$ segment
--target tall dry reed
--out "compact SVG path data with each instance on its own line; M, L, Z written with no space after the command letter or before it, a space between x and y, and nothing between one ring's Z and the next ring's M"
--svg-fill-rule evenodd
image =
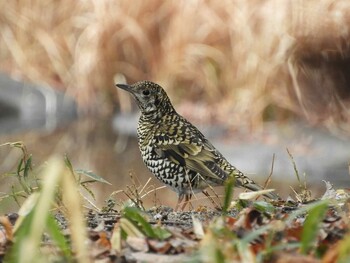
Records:
M204 114L233 126L261 127L265 120L284 120L300 114L313 123L322 123L331 128L338 126L348 130L350 93L348 72L350 64L349 56L350 2L346 0L320 0L300 1L290 0L244 1L236 0L206 1L194 0L166 1L92 0L68 1L15 0L0 2L0 51L1 69L15 76L62 90L75 97L82 111L105 113L111 110L112 101L118 99L118 94L114 91L113 76L117 74L124 76L130 82L147 79L163 84L178 104L183 105L190 101L209 109Z

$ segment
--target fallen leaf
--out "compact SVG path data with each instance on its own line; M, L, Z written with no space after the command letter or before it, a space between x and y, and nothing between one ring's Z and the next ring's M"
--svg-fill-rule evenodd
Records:
M151 239L147 241L149 245L152 250L158 253L163 254L167 253L171 247L171 244L167 241L160 241L152 239Z
M134 251L147 252L148 252L149 248L148 244L145 238L132 236L128 236L126 240L126 242Z
M200 220L193 215L192 214L193 230L194 232L197 238L197 239L201 240L204 236L204 233L203 226Z

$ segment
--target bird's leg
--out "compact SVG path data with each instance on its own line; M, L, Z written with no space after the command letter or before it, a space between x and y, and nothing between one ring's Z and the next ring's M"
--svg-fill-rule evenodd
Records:
M190 209L193 209L192 204L191 205L190 199L192 198L192 194L186 194L185 197L185 202L184 200L183 204L181 208L181 211L183 211L189 202L190 206Z
M188 197L188 201L187 201L189 204L189 209L192 210L193 210L194 207L193 206L191 200L193 195L191 193Z
M214 206L216 210L217 210L221 211L222 207L214 201L214 200L207 191L203 190L202 191L202 192L211 202Z
M175 210L173 211L177 211L179 206L182 202L185 196L184 194L179 194L178 196L178 200L176 206L175 205Z
M194 209L193 208L192 203L190 201L192 197L192 196L194 193L192 189L192 184L196 177L196 176L191 180L188 173L188 170L186 170L185 176L185 180L188 184L189 190L190 188L190 193L185 194L185 201L181 209L183 211L186 206L187 206L188 202L190 206L190 210Z

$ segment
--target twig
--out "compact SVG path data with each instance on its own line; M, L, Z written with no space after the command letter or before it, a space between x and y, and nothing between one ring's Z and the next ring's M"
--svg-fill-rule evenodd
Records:
M268 177L264 184L263 189L266 189L269 184L270 184L274 168L275 154L276 153L273 153L272 162L269 176Z
M286 148L286 150L292 162L295 173L297 177L299 183L299 187L302 188L302 186L298 170L297 171L297 167L293 157L288 148Z

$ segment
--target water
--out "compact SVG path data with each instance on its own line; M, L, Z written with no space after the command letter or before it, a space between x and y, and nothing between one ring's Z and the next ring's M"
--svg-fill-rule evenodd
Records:
M177 200L176 194L166 187L153 193L154 188L162 186L145 167L141 159L135 134L136 117L128 115L118 115L114 121L110 119L103 120L89 119L78 120L52 131L38 130L9 135L0 136L1 143L22 140L33 157L34 167L37 168L53 155L59 155L62 159L66 153L76 169L90 170L109 181L112 185L98 183L93 185L92 188L96 196L96 204L100 207L104 205L104 201L116 191L120 193L112 195L119 203L129 198L119 190L127 190L129 186L137 185L140 191L151 177L151 180L141 195L147 192L153 192L143 199L145 206L149 207L155 204L161 204L174 206ZM322 180L328 180L340 187L350 187L347 163L350 158L348 150L350 143L313 129L293 129L288 125L288 132L280 128L271 129L271 134L266 132L255 136L254 140L247 138L243 139L239 136L235 137L230 136L211 138L214 144L230 161L257 181L262 184L270 172L272 153L276 154L272 184L284 198L291 193L289 186L296 185L296 179L292 163L284 149L288 147L292 152L300 174L307 171L309 184L315 195L320 195L324 187ZM1 174L15 170L20 154L19 150L6 147L0 147L0 162ZM8 192L14 180L2 179L1 192ZM194 205L211 203L199 193ZM6 208L10 211L17 211L17 206ZM222 188L216 188L217 193L222 194ZM136 183L132 183L131 174ZM206 134L211 132L204 129Z
M157 181L143 164L139 151L135 134L126 134L116 132L112 126L112 120L107 119L105 120L85 119L76 121L65 125L53 131L37 130L29 131L12 135L2 135L0 138L0 143L19 141L23 141L26 146L28 151L33 157L34 171L42 165L54 155L63 159L66 154L68 156L75 169L89 170L102 177L113 185L98 183L90 185L97 199L93 201L99 207L105 205L105 200L111 196L117 201L118 205L127 200L129 197L120 190L127 191L129 186L132 190L137 187L141 197L148 192L151 192L142 199L146 208L156 204L160 204L174 206L176 202L177 198L176 194L169 189L164 188L156 191L153 190L164 185ZM0 147L0 174L16 171L18 162L21 157L21 150L9 147ZM11 190L11 186L17 181L10 177L6 179L3 176L0 187L0 191L8 194ZM7 205L3 212L13 212L18 210L18 207L12 203L11 205Z

